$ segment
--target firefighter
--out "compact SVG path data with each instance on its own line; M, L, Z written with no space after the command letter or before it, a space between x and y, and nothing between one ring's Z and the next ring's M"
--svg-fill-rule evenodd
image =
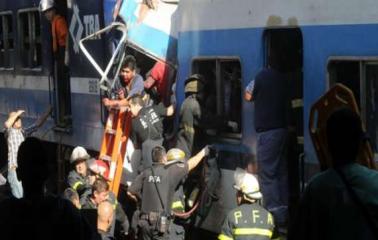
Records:
M207 156L209 151L207 147L203 148L198 154L181 164L175 164L168 167L165 165L167 161L166 153L164 148L160 146L156 146L152 151L152 157L154 164L149 168L144 170L135 180L129 188L128 194L135 199L141 200L141 212L138 225L139 231L139 239L145 240L154 239L166 239L171 217L171 211L172 201L175 190L178 185L187 174L198 165L205 156Z
M70 162L74 169L69 172L68 179L68 185L73 189L77 191L80 197L80 203L83 204L87 196L91 195L91 186L97 178L89 172L87 160L91 157L84 148L78 145L73 151L71 155Z
M231 211L227 216L224 223L220 234L218 238L220 240L247 239L256 240L271 239L273 234L274 223L272 214L262 207L256 201L262 198L262 195L259 188L259 184L257 180L253 175L248 173L241 169L237 169L234 175L235 183L234 187L237 191L236 196L237 203L239 206Z
M185 230L184 228L185 220L176 216L170 225L169 232L169 240L185 240ZM173 199L172 205L171 207L174 212L179 213L183 213L185 210L184 199L183 182L182 180L177 187L174 194ZM177 148L171 148L167 153L167 160L166 167L170 167L179 164L184 164L185 160L185 153L181 150Z
M186 98L181 106L180 113L180 122L177 139L176 147L184 151L187 157L197 153L200 149L206 145L205 131L212 128L230 127L236 130L237 128L237 123L231 121L227 121L226 118L212 114L209 110L203 108L205 100L204 95L205 80L203 76L199 74L192 74L185 82L185 92Z

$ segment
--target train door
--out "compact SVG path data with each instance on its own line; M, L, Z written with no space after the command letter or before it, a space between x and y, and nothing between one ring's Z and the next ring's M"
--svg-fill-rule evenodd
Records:
M288 153L289 189L289 210L291 215L299 199L300 185L299 167L301 162L303 166L303 143L303 76L302 72L303 62L303 42L301 30L298 28L287 28L285 29L268 29L264 31L265 53L265 65L266 67L272 64L276 65L275 67L281 71L284 72L288 80L288 92L289 102L287 111L288 113L288 125L290 136Z
M338 58L332 57L328 65L328 78L330 87L337 83L341 83L351 89L355 97L358 106L360 110L362 120L366 127L367 135L375 155L375 159L377 159L378 153L378 114L377 110L378 98L377 94L378 88L378 60L373 58L345 57Z

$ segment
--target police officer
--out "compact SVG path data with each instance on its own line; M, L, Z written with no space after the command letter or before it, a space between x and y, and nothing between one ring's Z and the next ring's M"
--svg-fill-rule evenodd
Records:
M203 147L206 145L205 131L211 128L217 128L229 126L235 129L238 125L234 122L228 121L223 117L217 116L213 114L208 110L204 108L205 96L204 90L205 80L203 76L199 74L192 74L185 82L185 90L186 98L182 104L180 110L180 122L177 139L176 147L184 151L187 156L191 156L199 151Z
M237 190L236 196L238 207L232 210L231 211L226 218L222 228L221 233L218 237L219 240L234 240L240 239L257 240L271 239L273 234L274 224L272 214L255 202L262 198L257 179L251 174L247 173L241 169L237 169L234 174L235 182L234 188Z
M186 162L169 166L166 166L167 158L164 148L160 146L156 146L152 151L152 159L154 163L151 168L146 169L138 176L129 189L129 195L136 196L137 199L141 199L141 213L138 226L139 228L139 239L145 240L154 239L165 239L167 236L167 231L169 227L169 222L173 197L176 187L188 173L190 171L195 168L204 157L207 156L209 151L207 147L201 150L198 154L191 158Z
M185 219L180 218L175 216L169 228L169 240L185 240L185 228L184 230ZM175 190L173 198L172 206L171 207L174 212L178 213L182 213L185 211L184 198L183 179ZM167 160L166 167L173 166L179 164L183 164L185 161L185 153L181 150L177 148L171 148L167 153Z
M174 109L173 105L166 108L163 104L145 107L144 102L141 95L135 95L130 98L129 102L130 106L130 110L133 118L132 123L131 138L134 144L138 148L142 150L142 164L141 171L146 168L152 166L151 154L151 150L156 146L161 146L163 142L163 126L162 122L164 117L171 116L174 114Z
M91 186L96 179L95 175L91 175L89 170L87 160L91 157L84 148L78 145L73 151L71 155L70 162L74 169L69 172L68 179L68 185L73 189L77 191L80 197L80 203L83 204L85 198L91 194Z

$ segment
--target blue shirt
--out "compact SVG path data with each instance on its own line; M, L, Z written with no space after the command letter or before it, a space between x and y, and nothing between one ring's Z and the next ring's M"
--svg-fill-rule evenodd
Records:
M129 93L126 88L125 84L120 77L119 77L114 86L112 90L112 93L116 95L118 95L118 91L122 89L124 90L124 96L125 98L130 97L136 94L144 94L144 82L142 76L138 74L137 73L131 81L131 85Z
M285 128L287 125L287 117L286 113L288 110L288 83L285 75L271 68L267 68L259 72L255 78L254 82L249 84L246 90L247 91L252 93L252 99L255 103L255 125L257 133L278 128Z

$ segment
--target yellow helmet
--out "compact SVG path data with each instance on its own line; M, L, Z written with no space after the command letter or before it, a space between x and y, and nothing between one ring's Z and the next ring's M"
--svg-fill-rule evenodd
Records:
M181 149L175 148L170 149L167 153L167 161L175 161L173 160L180 161L184 161L185 159L185 151L184 153Z
M204 79L202 75L198 74L192 74L185 82L185 87L184 92L187 93L196 93L201 92L204 88Z

